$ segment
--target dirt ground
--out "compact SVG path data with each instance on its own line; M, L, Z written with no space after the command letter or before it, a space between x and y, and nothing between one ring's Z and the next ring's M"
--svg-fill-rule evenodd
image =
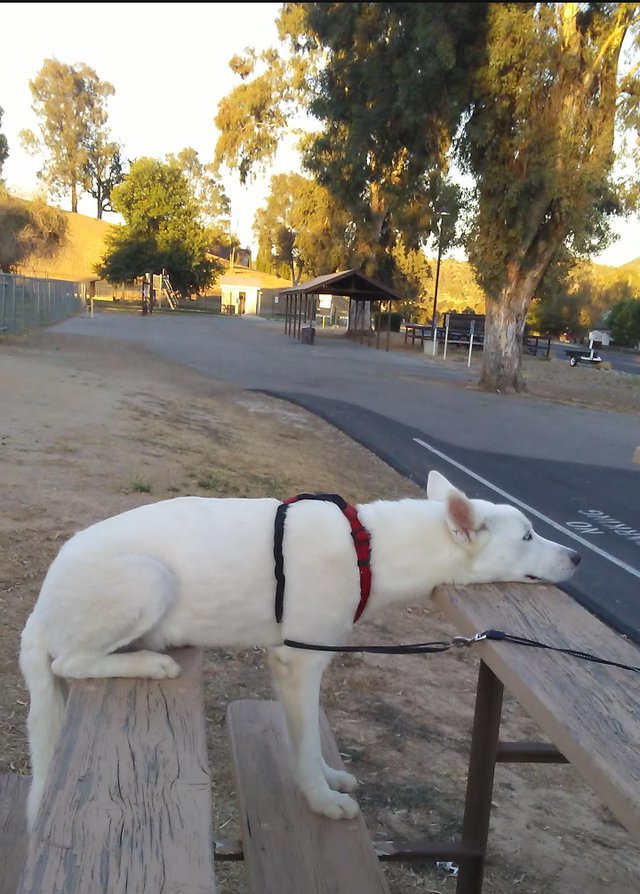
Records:
M184 494L285 497L303 490L339 492L351 502L419 496L418 488L337 430L302 410L258 394L241 391L161 359L134 345L41 332L0 341L0 496L0 771L29 772L24 727L28 700L17 666L19 636L48 566L63 542L75 531L95 521L140 504ZM434 657L338 656L325 676L322 699L345 761L360 779L359 800L372 836L442 837L459 833L477 662L473 655L458 652ZM485 894L519 891L523 894L636 894L640 872L640 849L570 767L509 765L497 768ZM215 836L232 842L239 834L224 722L226 706L237 697L273 697L262 650L208 652L206 670L206 714L213 774ZM616 375L552 362L530 364L530 394L639 412L638 384ZM454 632L427 604L359 623L354 642L449 638ZM429 864L410 866L385 866L391 892L454 892L456 882ZM540 738L540 733L512 699L506 697L504 731L505 738ZM245 894L244 867L221 863L217 875L221 894ZM608 383L609 396L596 390Z

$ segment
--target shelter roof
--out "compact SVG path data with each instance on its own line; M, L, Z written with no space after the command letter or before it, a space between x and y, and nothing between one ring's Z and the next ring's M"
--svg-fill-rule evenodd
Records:
M328 294L366 301L379 300L400 301L404 300L401 296L386 286L354 269L320 276L280 292L281 295L307 294Z

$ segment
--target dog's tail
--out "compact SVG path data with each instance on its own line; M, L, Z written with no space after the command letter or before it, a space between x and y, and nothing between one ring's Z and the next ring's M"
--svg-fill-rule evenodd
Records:
M61 683L51 670L51 662L42 629L38 621L31 614L21 636L20 668L30 693L30 706L27 725L32 769L32 783L27 802L28 829L32 832L40 805L48 772L63 722L65 707L64 693Z

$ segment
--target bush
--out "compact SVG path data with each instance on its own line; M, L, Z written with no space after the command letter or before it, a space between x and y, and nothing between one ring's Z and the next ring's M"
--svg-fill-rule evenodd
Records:
M10 196L5 190L0 189L0 271L12 272L32 258L49 258L54 256L65 242L67 231L67 220L62 212L49 206L41 199L28 201Z
M628 298L617 302L610 311L607 317L607 321L613 341L617 345L625 347L636 347L640 341L640 298Z
M372 315L373 327L375 331L387 331L390 322L390 331L395 332L400 332L400 327L403 320L403 314L398 312L390 312L392 313L376 311Z

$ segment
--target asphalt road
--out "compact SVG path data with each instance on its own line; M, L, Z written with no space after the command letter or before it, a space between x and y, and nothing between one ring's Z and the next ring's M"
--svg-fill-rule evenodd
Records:
M304 345L283 335L283 327L254 318L105 314L77 317L55 327L59 332L134 340L169 358L246 389L259 390L300 405L335 425L422 487L430 469L436 468L471 496L518 505L532 519L538 533L577 549L584 558L572 581L562 587L616 630L640 642L640 467L631 463L632 452L640 443L640 425L637 416L567 407L527 398L485 394L460 386L474 382L467 369L446 370L418 355L387 353L341 340ZM576 630L576 648L582 646Z

